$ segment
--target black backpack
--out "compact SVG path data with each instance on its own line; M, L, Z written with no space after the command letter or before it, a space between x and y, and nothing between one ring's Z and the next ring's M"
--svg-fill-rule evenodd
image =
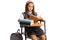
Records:
M22 34L19 33L20 30L18 29L18 30L16 33L12 33L10 37L10 40L23 40Z

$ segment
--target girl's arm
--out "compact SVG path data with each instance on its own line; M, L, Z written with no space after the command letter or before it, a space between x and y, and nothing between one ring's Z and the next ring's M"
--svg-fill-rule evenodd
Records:
M19 18L18 21L19 23L21 19L25 19L24 18L23 14L22 15L21 13Z

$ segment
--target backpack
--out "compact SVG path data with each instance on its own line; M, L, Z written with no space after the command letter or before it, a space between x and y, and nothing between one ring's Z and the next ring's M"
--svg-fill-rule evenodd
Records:
M10 40L23 40L22 34L19 33L19 28L18 31L16 33L12 33L10 37Z

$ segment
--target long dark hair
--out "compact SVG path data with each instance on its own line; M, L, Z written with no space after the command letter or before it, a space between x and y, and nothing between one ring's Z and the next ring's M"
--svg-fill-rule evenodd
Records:
M28 6L31 2L33 4L33 8L32 13L34 15L36 15L34 8L34 4L31 0L30 2L27 2L25 6L25 13L29 12L28 11Z

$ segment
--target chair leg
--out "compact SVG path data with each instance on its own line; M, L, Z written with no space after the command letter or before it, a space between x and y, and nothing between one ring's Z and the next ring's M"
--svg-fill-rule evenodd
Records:
M27 40L26 35L25 33L25 40Z
M25 40L27 40L26 33L26 29L25 32Z
M44 20L44 26L45 36L45 40L47 40L46 31L46 22ZM41 24L41 21L40 22Z
M46 31L46 22L44 22L44 26L45 34L45 40L47 40Z
M22 33L23 27L21 27L21 35Z

